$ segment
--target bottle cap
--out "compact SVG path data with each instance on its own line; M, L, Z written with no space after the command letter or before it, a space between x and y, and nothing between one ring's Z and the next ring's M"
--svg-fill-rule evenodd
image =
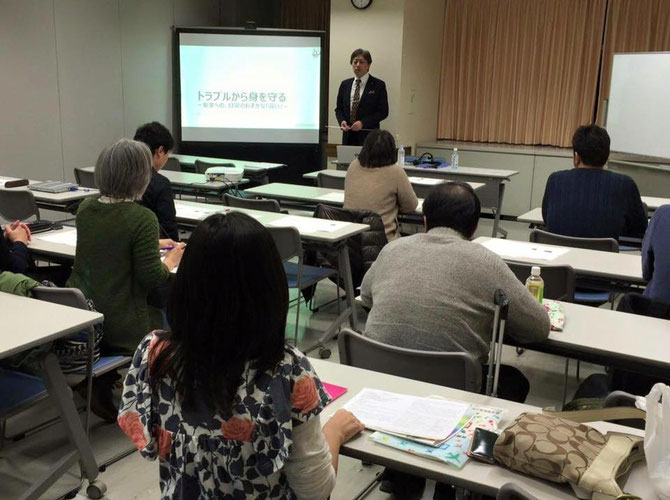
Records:
M458 151L458 148L454 148L453 151L456 152Z
M534 276L540 276L540 267L538 266L532 266L531 271L531 275Z

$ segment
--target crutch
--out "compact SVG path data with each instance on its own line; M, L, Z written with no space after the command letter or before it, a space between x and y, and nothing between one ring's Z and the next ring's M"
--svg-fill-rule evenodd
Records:
M509 304L507 297L503 290L497 289L494 293L494 302L495 308L488 364L489 364L487 378L486 391L486 395L497 397L500 367L502 359L502 351L504 336L505 326L508 314Z

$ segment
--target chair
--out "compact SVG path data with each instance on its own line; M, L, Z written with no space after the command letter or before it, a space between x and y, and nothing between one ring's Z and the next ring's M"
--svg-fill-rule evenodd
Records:
M204 162L198 159L196 159L194 163L195 168L195 172L201 174L205 174L207 169L213 167L235 167L235 165L231 163L221 162L223 163L210 163Z
M482 366L472 354L464 352L439 352L408 349L385 344L366 337L348 328L343 328L339 334L338 343L341 364L347 365L420 381L472 392L479 393L481 389Z
M94 172L82 168L78 168L74 167L74 173L75 179L78 185L85 188L97 188L94 177Z
M40 213L33 193L26 189L17 190L9 189L0 189L0 216L8 221L25 220L33 216L40 221Z
M278 213L282 213L282 211L278 201L269 199L263 199L243 198L232 195L228 193L224 193L223 197L223 201L225 205L236 208L250 209Z
M41 378L39 377L8 369L0 368L0 449L4 445L6 420L23 409L36 403L47 396L46 388Z
M86 299L82 292L78 289L74 288L63 288L38 286L31 291L33 298L71 307L88 310ZM92 378L98 377L110 371L130 364L132 358L128 356L101 356L99 360L93 363L92 372ZM86 430L90 419L90 406L92 387L92 379L89 378L87 389L87 403ZM86 366L74 374L86 375ZM91 326L88 331L92 334L93 327ZM89 350L92 346L92 342L89 340ZM93 359L92 351L89 359Z
M344 190L345 178L338 176L332 174L326 171L322 171L317 174L317 186L323 188L336 189L340 190Z
M496 500L540 500L535 496L530 494L517 485L513 483L505 483L499 490L496 496Z
M181 171L181 165L178 159L173 157L168 157L168 159L164 166L163 165L162 170L177 171Z
M575 276L574 269L570 266L541 266L541 276L544 281L544 298L569 302L574 302ZM512 262L508 262L508 266L519 280L524 284L530 273L533 266L528 264Z
M333 269L304 265L303 260L303 253L301 237L297 229L292 227L267 227L274 240L283 262L289 289L294 288L298 290L296 302L296 320L294 332L294 345L297 346L300 309L301 291L306 288L310 287L322 280L330 277L336 274ZM298 263L287 262L294 257L298 257Z

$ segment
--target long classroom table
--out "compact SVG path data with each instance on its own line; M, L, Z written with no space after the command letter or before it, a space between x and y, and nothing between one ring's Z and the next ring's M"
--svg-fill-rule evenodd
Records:
M0 315L3 319L3 327L0 334L0 359L78 332L103 321L103 314L0 292ZM72 399L72 394L61 371L58 361L53 353L50 351L44 354L40 362L42 375L48 394L58 411L69 441L75 449L57 462L43 478L30 478L31 485L21 498L28 499L36 499L42 496L52 484L76 462L80 462L82 471L89 483L100 489L102 485L98 479L99 470L88 438Z
M544 245L535 243L485 237L479 237L472 241L483 245L507 261L524 263L541 266L552 265L570 265L574 270L578 277L589 278L600 282L605 281L617 286L622 284L622 290L643 287L646 283L642 276L641 259L640 255L633 255L626 253L617 253L551 245ZM561 254L552 258L557 253Z
M33 193L36 202L39 208L60 211L68 211L73 204L88 198L98 197L100 194L97 189L81 188L72 191L68 191L60 193L51 193L29 190L27 186L12 188L4 188L4 182L15 180L19 178L3 176L0 179L0 189L4 190L19 191L23 191L28 190ZM31 184L41 181L30 180Z
M365 431L343 445L340 451L343 455L389 467L398 470L489 495L494 496L503 485L512 482L522 487L530 493L544 500L574 500L574 494L569 486L553 483L521 474L499 466L490 465L470 460L460 470L437 461L410 454L369 440L370 431ZM408 379L310 358L320 380L348 388L348 392L326 407L322 422L364 388L371 388L425 397L435 395L482 405L502 408L506 410L499 428L503 428L522 412L541 412L540 408ZM646 500L653 500L658 498L652 489L645 463L639 463L634 466L624 486L625 492L638 495ZM644 431L602 422L590 424L602 432L624 432L641 436Z
M285 164L228 159L202 156L179 154L171 154L170 156L176 158L182 166L195 169L195 161L198 160L206 163L215 164L232 164L236 167L245 169L245 177L267 184L268 171L280 168L286 167Z

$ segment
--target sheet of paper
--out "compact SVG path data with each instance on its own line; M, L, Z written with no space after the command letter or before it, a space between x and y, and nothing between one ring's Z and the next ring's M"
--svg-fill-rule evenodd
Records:
M344 406L365 424L366 428L432 440L443 439L451 433L468 410L470 405L464 402L441 399L424 398L365 388Z
M410 182L414 184L427 185L435 185L440 184L444 182L444 180L436 178L414 177L409 177Z
M552 261L570 251L570 249L561 247L509 240L503 239L493 238L481 244L493 252L503 257L512 258L518 258L532 260L537 260Z
M223 206L221 210L211 209L205 209L198 207L194 207L186 205L176 205L176 214L178 218L191 219L203 219L210 215L219 211L224 211L225 209Z
M305 233L324 232L334 232L346 226L348 222L319 219L305 217L288 216L269 222L268 224L275 227L295 227L301 234Z
M344 193L342 192L331 192L333 193L329 193L318 196L316 199L324 201L329 201L333 202L344 203Z
M43 241L71 246L76 247L77 237L76 229L72 229L70 230L62 230L52 233L48 233L34 236Z

